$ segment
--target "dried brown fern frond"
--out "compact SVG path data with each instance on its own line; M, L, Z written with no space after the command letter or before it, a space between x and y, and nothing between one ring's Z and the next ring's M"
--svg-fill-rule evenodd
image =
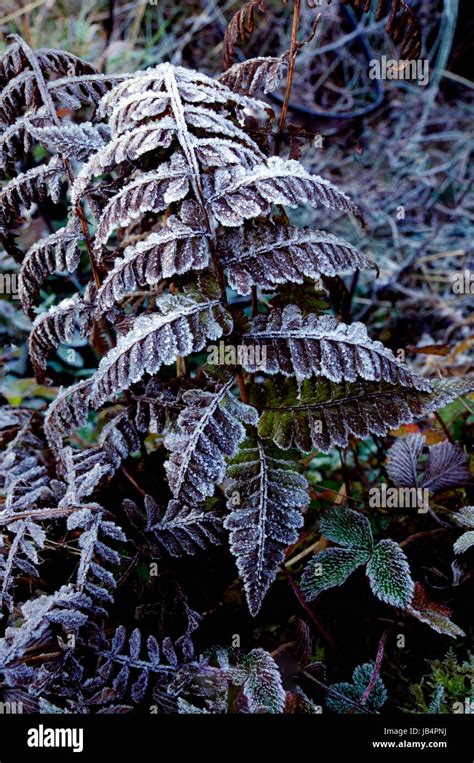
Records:
M257 10L262 13L265 13L267 9L262 0L249 0L241 9L234 14L228 25L224 36L223 47L223 59L224 69L228 69L232 64L236 47L241 45L254 33L255 21L254 15Z
M375 15L377 22L389 14L385 28L395 44L401 44L401 55L407 59L418 59L421 53L422 45L421 29L415 14L404 0L377 0ZM349 5L356 10L360 10L365 13L369 12L375 4L375 0L340 0L345 5Z

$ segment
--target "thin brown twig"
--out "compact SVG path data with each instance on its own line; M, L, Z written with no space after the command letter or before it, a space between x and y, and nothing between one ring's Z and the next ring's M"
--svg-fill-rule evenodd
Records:
M290 99L293 80L295 67L296 57L298 50L298 31L301 7L301 0L294 0L293 5L293 16L291 38L289 56L289 65L284 100L280 116L278 127L278 136L283 133L285 125ZM276 149L279 144L277 141Z
M437 411L434 412L435 417L442 428L448 439L451 444L455 445L455 442L447 426Z
M144 498L146 494L146 493L140 486L132 476L126 469L122 464L120 468L121 471L127 479Z

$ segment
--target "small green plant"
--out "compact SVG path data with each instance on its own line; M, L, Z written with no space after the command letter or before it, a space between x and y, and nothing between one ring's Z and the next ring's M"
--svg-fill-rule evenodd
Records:
M474 708L474 657L470 654L469 659L462 662L451 647L442 660L429 660L429 670L419 683L410 685L412 700L404 709L409 712L418 713L440 713L444 714L461 713L472 713Z

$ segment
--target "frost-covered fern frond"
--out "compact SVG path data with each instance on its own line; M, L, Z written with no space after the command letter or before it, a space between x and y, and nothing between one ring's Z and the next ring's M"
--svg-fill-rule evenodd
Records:
M98 292L97 305L98 314L101 314L120 301L127 294L133 293L140 287L153 286L171 276L193 270L200 270L208 266L210 258L209 232L202 228L198 206L192 202L183 202L179 217L170 216L161 230L150 234L143 240L126 248L122 258L118 258Z
M38 82L38 75L46 81L50 79L53 83L58 76L78 77L96 75L97 71L95 67L67 51L48 49L38 49L33 53L23 40L15 35L15 41L5 52L0 59L0 120L7 124L12 123L24 109L33 109L41 99L41 88Z
M89 400L91 392L91 381L86 379L64 389L60 388L58 393L46 411L43 424L45 435L49 445L57 457L60 457L64 439L86 423L89 410Z
M387 435L389 431L422 418L430 413L442 393L438 390L428 392L383 381L371 382L361 380L351 383L344 381L337 383L321 377L314 379L304 379L300 386L294 380L277 378L266 381L264 396L259 400L262 412L259 421L259 434L265 438L271 438L278 447L285 449L296 447L305 453L313 449L326 453L335 447L347 447L351 436L363 439L373 434L381 436Z
M251 166L262 160L263 156L251 137L236 124L237 110L249 106L251 102L234 94L223 85L198 73L168 64L160 65L119 85L105 96L101 104L101 114L108 114L113 140L103 149L98 151L82 169L75 187L75 194L80 195L89 187L93 177L112 170L123 162L135 162L150 152L169 148L175 137L183 157L191 184L202 202L201 165L215 167L244 161Z
M64 169L62 161L57 157L53 157L48 164L35 167L8 182L0 191L0 210L5 221L12 223L21 213L21 207L31 208L34 203L45 201L47 191L54 202L59 201L60 182Z
M47 277L56 272L74 273L79 265L81 256L79 244L83 237L78 218L73 215L65 227L45 238L35 243L26 253L21 267L19 281L19 294L23 308L26 312L32 307L40 289Z
M129 695L134 703L139 703L149 691L155 701L182 665L194 656L192 645L189 636L197 624L195 613L189 610L188 632L174 642L167 636L160 644L154 636L148 636L145 641L139 629L135 628L128 638L126 628L119 625L109 643L100 634L91 641L90 645L100 663L93 678L87 680L84 685L85 690L92 694L90 702L99 706L126 699Z
M58 348L60 344L72 341L76 330L80 336L87 336L91 330L94 311L94 305L87 293L82 300L78 295L63 300L57 305L51 307L48 312L39 314L34 322L29 342L30 356L38 382L44 380L48 355L54 350Z
M201 506L195 508L176 500L170 501L163 516L158 518L159 508L150 496L145 496L145 503L148 519L146 531L153 533L154 538L171 556L178 557L185 554L192 555L212 545L220 545L222 532L222 520L216 513ZM150 521L151 517L155 517L155 521Z
M279 669L273 657L263 649L254 649L245 655L236 650L217 648L205 654L196 662L181 669L169 687L169 692L179 698L180 712L243 713L282 713L285 705L285 694ZM198 705L193 704L198 701Z
M237 566L243 581L250 613L254 616L258 613L267 590L276 576L278 567L283 560L286 548L296 541L304 519L300 511L308 502L306 479L298 472L294 459L286 454L259 441L247 440L240 448L227 471L228 485L226 489L230 514L223 523L230 532L230 548L237 560Z
M92 402L97 408L106 401L115 398L120 391L128 388L146 374L155 375L163 365L169 365L175 362L178 356L185 356L203 349L207 341L217 339L231 330L232 320L219 299L207 296L195 289L185 294L165 295L156 301L157 311L137 318L131 331L119 339L117 345L103 358L94 377L92 396Z
M293 304L283 309L276 308L266 315L259 315L253 321L250 330L243 335L243 344L261 348L261 354L265 359L265 371L269 374L281 373L301 380L313 375L323 376L336 383L343 381L354 382L361 378L367 381L384 381L421 390L430 390L430 384L412 372L394 357L392 352L380 343L369 338L365 326L359 322L349 325L339 322L331 316L303 315L300 309ZM249 352L243 366L253 373L258 368Z
M111 542L118 543L127 543L127 538L122 529L113 522L104 518L102 508L97 505L97 510L93 511L89 508L79 509L68 517L67 530L74 531L80 530L80 535L78 543L81 550L80 560L75 585L79 591L85 593L90 597L92 604L90 611L95 615L107 615L106 607L113 603L113 592L116 586L116 569L120 567L121 557L117 550L111 547ZM113 573L108 567L113 567Z
M107 457L107 453L99 447L81 451L75 450L69 446L63 448L60 457L59 471L67 486L66 492L61 500L61 506L74 507L80 506L83 501L93 495L97 486L112 476L115 470L114 466Z
M214 393L201 390L189 390L183 394L184 409L177 419L177 432L169 433L165 440L165 447L173 453L165 466L170 487L175 499L184 500L192 504L203 500L214 493L215 485L223 482L226 470L226 458L234 456L240 443L245 437L245 423L256 425L258 417L255 409L238 401L231 392L233 378Z
M348 243L327 232L287 225L255 223L247 225L241 230L222 233L219 255L223 266L228 272L230 285L241 295L250 294L253 284L265 289L275 289L280 284L291 282L296 283L303 283L305 277L317 279L320 274L331 276L352 269L375 266L374 262L368 257L358 252Z
M260 92L266 94L278 88L286 74L288 67L288 62L284 56L280 57L272 57L258 57L249 59L241 63L234 64L221 75L219 79L225 85L233 91L247 95L254 96Z
M108 127L100 123L96 125L89 122L78 124L72 122L59 125L40 126L30 125L28 129L30 133L40 144L49 150L57 152L68 159L73 158L84 161L90 155L104 145L110 136Z
M316 207L323 206L360 217L359 210L342 191L328 181L318 176L310 175L299 162L292 160L284 160L279 157L270 157L265 163L248 170L240 165L234 168L219 170L214 174L213 182L205 183L207 203L212 213L222 226L238 227L246 221L261 215L268 216L271 210L271 204L280 204L294 208L306 204Z
M40 453L44 445L30 430L30 418L27 418L19 428L15 438L9 443L2 455L0 466L1 491L4 495L3 510L0 514L0 521L2 529L6 534L3 546L0 567L1 592L0 598L11 610L13 606L13 598L11 592L17 583L16 578L17 573L38 577L39 554L45 546L46 532L38 521L42 516L41 508L57 503L64 489L57 480L52 480L47 470L40 460Z
M33 669L16 664L24 655L27 649L36 645L48 632L53 625L58 625L70 632L74 633L87 621L87 616L83 610L90 603L87 596L76 591L70 586L63 586L53 594L41 596L34 598L22 605L23 622L20 628L11 626L6 629L5 635L0 641L0 668L7 678L13 678L16 670L23 672L26 679Z

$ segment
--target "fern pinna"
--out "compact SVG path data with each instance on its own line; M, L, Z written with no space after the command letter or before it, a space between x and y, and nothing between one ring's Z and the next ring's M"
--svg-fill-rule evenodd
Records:
M252 712L283 712L287 700L272 656L260 648L236 657L223 650L196 658L190 641L199 619L185 604L181 634L149 636L145 649L137 629L129 637L121 627L107 640L104 627L120 585L150 560L172 569L171 557L199 553L228 534L251 614L257 614L289 547L297 541L309 499L301 454L348 446L349 438L379 435L429 413L463 391L463 385L435 385L408 368L358 322L348 325L328 315L312 285L321 275L330 280L347 271L376 267L371 259L332 233L298 226L287 217L302 204L359 217L357 206L333 184L306 171L300 162L269 154L265 139L276 118L267 103L253 97L257 85L266 91L272 86L254 62L250 97L247 68L236 64L222 81L166 63L136 74L109 77L64 51L33 50L17 38L0 62L0 155L5 181L0 196L0 236L5 252L19 264L19 294L24 312L33 318L29 340L30 360L39 383L48 380L55 351L76 338L88 339L98 366L90 376L60 390L45 411L12 410L1 420L5 450L0 471L5 499L2 512L2 603L6 614L13 612L22 572L38 581L46 542L57 544L67 531L79 560L59 590L39 595L23 607L21 627L7 629L0 651L0 661L7 686L28 686L44 710L121 712L151 696L158 707L187 712L228 712L230 707ZM375 548L365 528L367 546L325 550L322 562L332 561L327 580L314 583L312 566L305 574L303 588L310 598L322 589L342 582L358 565L369 564L373 591L389 604L418 612L408 564L396 543L382 540ZM26 217L59 202L68 207L66 223L21 251L17 235ZM161 455L151 497L122 464L132 453L140 464L157 450ZM36 675L20 661L27 647L61 638L63 656L47 659ZM118 474L126 476L133 498L107 500ZM61 274L60 298L44 306L48 277ZM222 347L223 367L203 362L203 354L217 341ZM405 576L394 595L386 569L394 565ZM96 677L86 675L92 653L101 667ZM262 59L263 72L275 79L274 66ZM79 432L94 431L86 448Z

